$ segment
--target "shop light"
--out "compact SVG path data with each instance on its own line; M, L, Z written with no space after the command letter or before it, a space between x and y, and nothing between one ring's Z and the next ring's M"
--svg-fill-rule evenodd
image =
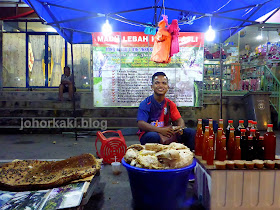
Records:
M262 27L261 30L261 34L256 37L258 41L259 40L262 40L263 39L262 32Z
M206 14L206 16L209 16L210 20L209 28L207 32L206 31L205 36L206 40L210 42L214 40L215 38L215 32L212 27L211 24L211 18L212 14Z
M210 25L208 30L205 34L205 36L206 40L211 42L212 41L215 39L215 31L213 30L211 25Z
M108 19L105 20L107 21L103 24L102 29L102 31L103 35L108 36L110 36L112 33L112 28L110 24L109 23Z

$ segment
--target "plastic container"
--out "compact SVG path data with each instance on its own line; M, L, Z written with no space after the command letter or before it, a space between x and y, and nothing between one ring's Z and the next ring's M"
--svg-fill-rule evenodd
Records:
M132 166L128 164L122 158L122 164L127 170L129 177L132 194L134 201L135 207L143 209L173 209L184 208L186 201L186 195L189 178L190 173L196 164L196 160L194 159L191 165L183 168L166 170L161 170L145 169Z

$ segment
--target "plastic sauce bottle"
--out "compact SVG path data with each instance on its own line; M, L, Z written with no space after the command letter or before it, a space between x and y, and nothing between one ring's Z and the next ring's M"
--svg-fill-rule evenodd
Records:
M224 136L222 136L222 139L221 148L220 148L218 160L221 161L225 161L227 159L227 155L226 142L226 137Z
M245 129L244 124L244 120L239 120L239 124L237 128L236 127L235 136L241 136L241 129Z
M257 127L257 121L252 121L252 128L256 129L255 130L255 134L258 141L260 134L260 133Z
M253 140L253 136L248 136L247 152L247 159L245 160L249 161L253 161L251 160L255 159L254 144Z
M235 142L235 146L233 154L233 160L241 160L241 155L240 140L240 136L236 136Z
M230 131L230 128L234 128L233 125L233 120L228 120L228 125L226 129L226 142L228 143Z
M209 139L209 143L207 151L207 165L213 165L214 161L214 152L213 141L214 143L213 139L214 140L212 136L210 136Z
M209 126L205 126L205 131L203 141L202 155L202 159L205 160L206 160L207 156L207 150L209 143Z
M202 151L203 139L202 121L202 119L198 119L197 130L196 129L195 144L195 155L200 156L202 155Z
M209 136L213 136L214 139L213 123L213 119L209 119Z
M233 160L234 149L235 147L234 132L235 129L234 128L230 128L230 132L229 137L227 144L228 158L229 160Z
M250 130L252 126L252 120L248 120L248 125L246 129L246 136L249 136L250 134Z
M246 135L246 129L241 129L240 145L241 149L241 158L242 160L246 160L247 158L247 154L248 142L247 143L248 139L247 139L248 137Z
M264 138L263 136L259 136L259 140L257 140L257 154L256 158L262 160L264 160Z
M273 131L273 124L268 124L267 131L264 135L264 159L269 160L273 160L275 159L276 143L276 136L274 132Z
M222 137L223 133L222 135L223 130L222 128L218 128L218 130L216 138L216 155L215 159L217 160L219 159L219 155L222 143Z
M222 128L222 135L225 135L223 121L223 119L219 119L218 128Z

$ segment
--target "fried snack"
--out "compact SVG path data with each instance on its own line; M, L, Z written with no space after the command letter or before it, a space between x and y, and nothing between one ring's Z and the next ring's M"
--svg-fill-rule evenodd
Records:
M193 154L188 147L178 143L173 143L169 145L157 144L149 143L146 144L144 149L139 152L134 149L133 145L131 145L131 149L127 150L125 157L124 155L124 160L131 165L136 167L152 169L169 169L180 168L185 167L191 164L193 160ZM134 155L137 154L137 157Z
M180 158L179 151L174 149L167 149L169 150L164 150L156 153L155 156L160 159L176 160Z
M180 143L173 142L169 144L168 147L168 148L173 149L179 150L184 149L190 149L188 147Z
M145 156L146 155L153 155L157 153L155 151L147 150L141 150L139 153L139 155Z
M100 171L100 164L94 156L90 154L83 154L78 156L73 157L60 161L49 161L27 160L13 162L5 164L0 168L0 189L6 190L17 191L32 190L47 189L56 187L71 182L71 181L81 179L89 176L94 175Z
M167 145L160 144L154 143L146 143L145 145L145 149L148 150L154 151L157 152L161 151L167 148Z
M134 158L135 160L138 155L139 151L133 148L129 148L131 149L128 149L124 157L124 159L127 163L131 163Z
M146 148L142 145L140 144L134 144L132 145L126 148L128 149L126 150L133 149L140 151Z
M157 158L158 157L156 157L152 155L144 155L146 156L139 155L136 160L139 164L143 165L144 168L150 168L148 169L157 168L161 166L161 165Z

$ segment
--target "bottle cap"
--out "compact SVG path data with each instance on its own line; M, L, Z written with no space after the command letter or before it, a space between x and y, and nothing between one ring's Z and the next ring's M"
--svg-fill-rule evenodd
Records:
M233 123L233 120L228 120L228 123Z
M273 127L273 124L268 124L267 126L269 127Z
M264 136L259 136L259 140L264 140Z
M246 132L246 129L241 129L241 132Z
M202 119L198 119L198 121L202 121Z
M232 131L236 130L234 128L230 128L230 131L234 130Z
M218 130L223 130L223 128L218 128Z
M248 140L252 140L253 138L253 136L248 136Z
M248 123L252 123L253 120L248 120Z
M252 124L257 124L257 121L252 121Z
M223 119L219 119L219 121L223 121Z
M257 130L254 129L250 129L250 132L255 132Z
M244 120L239 120L239 123L244 123Z
M239 138L240 140L240 136L236 136L235 138Z
M209 119L209 121L213 121L213 119Z

